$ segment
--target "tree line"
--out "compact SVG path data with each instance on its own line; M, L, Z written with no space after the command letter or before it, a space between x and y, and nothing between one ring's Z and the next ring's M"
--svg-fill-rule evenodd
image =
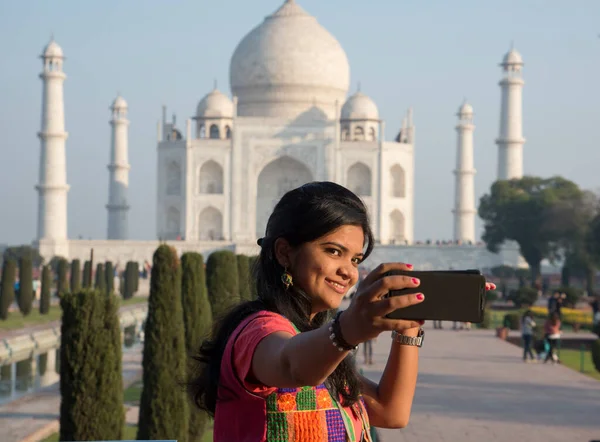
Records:
M200 442L209 424L209 417L191 404L184 385L192 366L191 362L203 339L210 335L214 318L224 315L227 310L239 303L257 297L249 275L255 258L224 251L213 252L204 264L204 257L198 253L185 253L179 258L174 248L165 244L158 247L153 256L147 317L144 325L143 374L137 440L177 440L181 442ZM99 289L81 289L77 292L67 292L60 297L63 314L61 333L60 369L61 379L60 440L118 440L122 438L125 421L122 380L122 349L117 297L108 297Z
M33 311L33 302L35 298L34 281L34 269L41 265L39 310L42 315L49 313L53 289L58 297L68 292L77 292L81 289L97 289L106 294L115 293L114 280L115 268L111 261L96 264L95 272L92 272L93 264L91 260L85 261L82 272L81 262L77 258L70 262L63 257L55 257L46 265L36 257L37 251L28 247L6 249L3 256L2 271L0 286L0 320L8 320L10 307L15 300L22 316L27 316ZM120 283L118 289L124 299L129 299L137 292L139 283L139 266L137 262L129 261L119 278Z
M541 287L541 262L546 259L553 263L561 263L562 268L561 283L568 288L571 277L578 277L586 280L586 290L590 296L595 293L595 276L600 264L600 198L593 192L581 189L576 183L559 176L547 178L526 176L520 179L502 180L493 183L489 193L481 197L478 213L484 224L484 232L482 238L488 250L497 254L505 241L515 241L518 245L521 254L529 266L531 286Z

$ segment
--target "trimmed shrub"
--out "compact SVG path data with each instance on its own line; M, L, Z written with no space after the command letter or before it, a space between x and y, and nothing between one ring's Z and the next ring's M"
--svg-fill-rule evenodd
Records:
M249 257L249 268L250 290L250 295L252 300L256 300L258 296L257 295L257 291L254 277L256 264L258 260L258 256L254 255Z
M106 283L106 292L111 295L114 291L114 267L112 262L108 260L105 264L105 270L104 268Z
M516 290L511 291L508 298L510 300L514 303L517 308L519 308L522 306L530 306L534 304L538 298L538 292L535 288L524 286Z
M59 258L57 265L57 295L59 296L69 291L68 276L68 269L69 265L67 260L63 258Z
M129 261L126 265L124 277L125 281L124 290L124 296L123 294L124 299L129 299L135 295L137 282L136 279L136 265L133 261Z
M95 278L95 289L96 289L106 294L106 279L104 270L104 266L102 263L98 263L96 267Z
M140 274L139 267L139 263L135 261L133 262L132 263L132 267L133 269L132 274L134 286L132 287L134 288L133 293L137 293L139 289L139 272Z
M239 291L240 301L248 301L252 300L252 296L250 288L250 282L249 257L245 255L236 255L237 263L238 275L239 287Z
M185 334L186 352L189 362L193 364L191 357L197 354L203 339L209 335L212 327L212 315L210 303L208 299L203 256L198 253L190 252L182 255L181 261L182 275L182 281L181 288ZM190 408L188 442L201 442L209 417L206 413L192 406Z
M83 277L82 286L85 290L91 288L92 284L92 265L91 261L85 261L83 271Z
M497 291L495 290L488 290L485 295L486 303L490 304L498 300L499 299L499 295Z
M492 320L490 311L487 309L485 309L483 319L481 323L479 324L479 328L484 329L489 329L491 326L491 320Z
M142 440L168 439L182 441L187 441L189 416L188 401L185 391L182 387L186 374L185 337L181 297L181 270L175 250L167 245L160 245L154 254L150 285L150 293L148 301L148 313L144 329L145 335L143 353L143 386L140 403L137 439Z
M25 317L31 313L34 295L33 288L32 261L30 257L21 257L19 264L19 289L17 299L20 310Z
M39 308L40 314L48 314L50 307L51 293L52 281L52 277L51 270L49 265L45 265L42 270L41 283L41 290Z
M208 294L214 319L219 319L232 307L240 302L236 255L229 251L223 250L214 252L208 258L206 267L207 285Z
M520 330L520 326L521 318L519 314L517 313L506 313L503 320L503 325L511 330Z
M125 421L123 398L121 337L118 313L119 303L115 297L108 297L100 290L84 290L77 292L64 294L59 301L63 312L61 330L60 365L60 391L61 395L59 440L68 441L99 440L122 440Z
M600 339L596 339L598 340L593 341L591 346L591 350L592 358L596 370L600 372Z
M14 289L16 274L16 262L11 259L5 259L3 263L2 272L2 280L0 290L0 319L5 320L8 318L9 308L15 299L15 293Z
M77 292L81 290L81 265L80 260L76 259L71 262L70 281L70 288L72 292Z

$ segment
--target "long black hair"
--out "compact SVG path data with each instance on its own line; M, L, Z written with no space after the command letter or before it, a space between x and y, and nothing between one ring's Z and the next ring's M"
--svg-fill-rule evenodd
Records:
M365 239L364 243L365 249L363 261L373 250L373 237L365 205L354 193L342 186L331 182L311 182L286 193L278 203L268 221L264 238L259 239L261 251L253 269L253 282L256 286L258 299L240 304L214 322L212 336L203 342L198 355L193 358L199 363L188 385L188 391L197 406L214 416L217 400L222 357L229 338L242 321L253 313L266 310L280 314L289 320L302 332L313 330L322 326L332 317L332 312L320 312L311 319L311 298L295 285L286 290L281 281L281 275L284 270L275 257L275 240L284 237L293 248L315 240L345 225L353 225L362 227ZM343 406L348 406L358 401L360 390L357 371L352 357L347 357L337 367L327 380L325 384L334 397L342 397Z

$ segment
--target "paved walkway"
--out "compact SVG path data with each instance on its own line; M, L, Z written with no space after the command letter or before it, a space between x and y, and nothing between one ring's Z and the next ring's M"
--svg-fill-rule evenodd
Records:
M410 423L407 428L400 430L380 430L384 442L413 442L444 441L455 442L506 441L521 440L531 442L587 442L600 438L600 382L560 365L522 363L521 349L495 337L492 330L452 331L448 322L443 330L434 330L431 324L426 324L426 339L421 350L419 379ZM379 379L389 351L390 337L382 334L374 345L375 365L363 367L366 375L375 380ZM362 362L362 353L357 353L358 360Z
M41 392L29 395L0 407L0 441L5 442L33 442L41 440L59 430L58 422L60 407L60 401L59 384L57 383ZM139 344L124 351L123 356L123 383L127 387L142 377L141 361L142 357L142 345Z

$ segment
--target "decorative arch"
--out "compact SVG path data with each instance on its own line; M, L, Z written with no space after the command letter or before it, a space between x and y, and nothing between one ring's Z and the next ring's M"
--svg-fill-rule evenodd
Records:
M210 125L209 134L210 139L220 139L220 131L219 127L215 124Z
M347 188L349 189L359 196L371 196L372 192L371 182L372 184L372 176L370 168L362 162L357 162L350 167L347 172L346 183Z
M398 209L392 211L390 215L390 239L391 243L404 243L406 239L405 234L405 220L404 216Z
M232 132L230 126L225 126L225 129L226 139L231 139L232 135Z
M166 181L167 185L166 188L166 194L172 196L179 196L181 193L181 175L182 177L181 167L178 162L172 161L167 165Z
M181 216L180 212L177 208L173 207L169 207L167 211L166 220L166 229L167 237L172 239L178 236L180 232L181 220Z
M395 164L390 170L391 178L391 187L390 192L392 197L399 198L406 198L406 183L405 172L403 168L399 164Z
M204 124L201 124L199 127L198 134L198 138L202 139L206 138L206 128Z
M198 232L200 240L210 241L223 240L223 216L219 210L211 206L206 208L201 211L198 217Z
M371 141L375 141L377 140L376 129L373 127L371 127L369 131L369 136Z
M224 188L223 167L213 160L207 161L200 167L198 177L198 192L201 194L222 194Z
M313 180L313 175L307 166L301 162L288 156L283 156L272 161L265 166L260 173L257 180L256 221L256 233L258 238L264 236L267 222L276 204L286 192Z
M365 139L365 132L363 127L361 126L356 126L354 129L354 140L361 141Z

